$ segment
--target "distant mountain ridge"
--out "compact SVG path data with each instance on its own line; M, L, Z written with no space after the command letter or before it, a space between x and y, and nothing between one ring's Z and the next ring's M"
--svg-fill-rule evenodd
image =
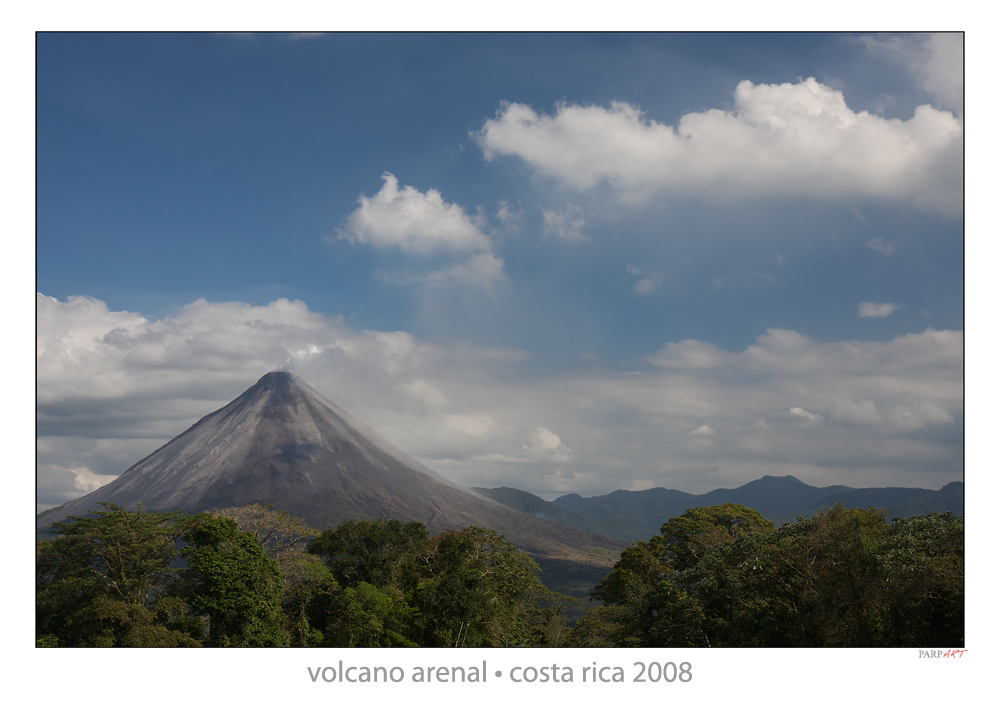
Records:
M646 540L657 534L664 522L689 508L734 503L754 508L777 525L803 517L809 517L841 501L848 507L879 507L888 510L890 518L949 511L956 515L964 515L964 483L959 481L946 485L939 490L916 488L854 488L842 486L813 487L792 476L766 476L734 489L717 489L701 495L695 495L672 489L656 488L640 491L617 490L606 495L587 497L570 493L550 502L530 493L508 487L494 488L471 488L476 492L526 513L595 534L631 541Z

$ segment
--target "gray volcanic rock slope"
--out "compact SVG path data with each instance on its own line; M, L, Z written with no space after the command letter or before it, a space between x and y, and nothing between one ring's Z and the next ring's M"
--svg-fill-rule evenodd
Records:
M257 502L273 503L276 509L293 512L317 527L333 526L349 519L389 518L424 522L432 533L475 525L497 530L522 549L535 555L599 562L583 552L583 547L621 549L623 543L581 532L516 511L447 480L381 440L379 436L289 372L269 373L230 404L211 414L127 470L121 477L96 491L39 515L36 524L41 529L68 516L103 510L98 502L111 502L133 509L140 501L147 509L159 511L185 510L190 513Z

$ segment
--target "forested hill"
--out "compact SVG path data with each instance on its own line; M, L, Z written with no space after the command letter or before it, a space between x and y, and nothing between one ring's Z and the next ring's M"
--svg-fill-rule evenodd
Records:
M718 489L698 495L662 488L639 491L618 490L606 495L589 497L570 493L550 502L528 492L507 487L491 488L472 488L479 493L520 511L591 533L628 541L646 540L659 533L663 523L690 508L735 503L755 509L779 526L800 517L809 517L840 502L851 508L879 507L888 510L888 518L949 512L964 516L964 483L953 482L936 491L922 488L854 488L843 486L813 487L791 476L766 476L734 489Z

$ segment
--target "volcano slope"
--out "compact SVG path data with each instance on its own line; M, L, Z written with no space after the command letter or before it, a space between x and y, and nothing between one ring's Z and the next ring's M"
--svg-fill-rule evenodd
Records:
M559 571L559 576L590 578L610 567L625 543L586 533L517 511L450 481L384 442L377 434L289 372L271 372L222 409L203 417L195 425L128 469L123 475L96 491L38 515L35 525L43 531L70 515L86 516L88 511L101 511L100 502L111 502L131 509L141 502L150 511L185 510L189 513L264 502L299 516L320 529L347 521L383 518L423 522L432 534L474 526L496 530L543 566L543 573Z

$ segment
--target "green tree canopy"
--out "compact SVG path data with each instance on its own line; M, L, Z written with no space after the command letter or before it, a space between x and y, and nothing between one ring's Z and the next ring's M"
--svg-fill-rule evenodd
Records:
M189 564L185 576L190 604L195 614L209 617L208 641L212 646L272 647L289 645L289 636L282 626L282 577L278 564L269 557L253 533L239 531L235 521L225 518L214 518L197 525L189 535L190 545L182 551Z
M376 520L372 521L348 521L333 529L327 529L309 543L308 552L321 557L340 586L349 587L365 582L378 586L410 587L419 575L416 569L419 559L425 555L429 542L426 526L416 522L403 523L396 520Z
M662 540L632 545L593 595L604 602L604 610L587 614L574 638L595 646L604 640L616 645L675 646L865 646L961 647L964 643L964 535L962 519L945 513L886 522L884 509L849 509L840 504L813 517L784 525L777 530L744 511L729 507L691 510L664 525ZM673 568L657 570L658 556Z
M476 527L429 537L423 524L381 520L372 522L347 522L336 528L327 530L309 544L308 551L322 558L341 589L339 593L318 600L309 610L310 625L323 633L323 644L382 646L477 646L554 644L565 640L565 625L562 614L568 602L542 586L537 577L537 565L496 532Z
M754 509L738 504L731 503L720 505L687 509L684 514L670 519L660 528L664 547L672 555L674 568L679 570L694 564L703 552L716 543L725 539L732 540L738 532L758 530L775 530L774 524Z
M178 556L178 542L205 518L177 513L149 513L140 504L133 513L116 504L101 503L107 511L93 513L93 517L69 517L68 521L55 524L57 538L39 543L37 549L36 584L37 596L36 617L39 636L63 646L145 645L153 641L158 645L196 645L190 633L198 628L175 603L163 596L163 589L177 574L171 567Z
M448 531L432 539L425 559L426 578L419 583L413 599L420 612L421 640L424 645L452 647L507 646L532 644L532 620L537 607L531 595L544 589L537 576L538 565L495 531L469 526L459 532Z
M319 535L320 531L310 526L301 518L286 511L274 510L273 505L254 503L246 506L217 509L212 512L213 516L231 519L235 522L239 531L252 533L262 545L269 556L281 565L286 561L295 559L306 550L307 544L314 538Z

